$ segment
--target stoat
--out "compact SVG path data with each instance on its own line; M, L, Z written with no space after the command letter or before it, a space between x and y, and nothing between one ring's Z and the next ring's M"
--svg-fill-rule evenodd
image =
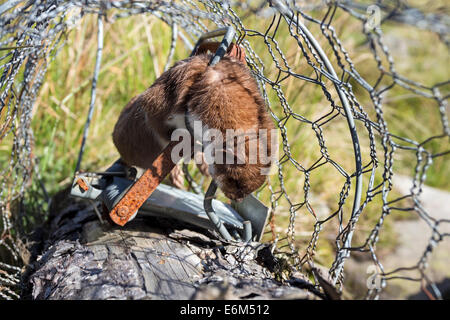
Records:
M272 137L274 126L270 118L256 82L249 70L243 63L232 57L226 55L214 66L208 66L211 55L202 53L178 62L158 78L151 87L131 100L122 111L113 131L113 141L125 163L147 169L168 144L175 129L186 128L186 116L188 127L196 121L201 121L205 128L219 130L223 135L223 148L217 149L224 154L223 163L213 163L209 165L209 172L220 188L228 198L239 201L260 187L264 182L271 163L265 158L258 156L256 163L250 163L249 159L255 150L248 147L252 138L245 137L245 155L239 157L235 151L226 147L226 129L254 130L258 144L257 152L260 152L260 142L266 146L265 155L272 156ZM238 157L241 163L226 163L226 154L232 152L235 161ZM267 138L259 133L259 129L267 129Z

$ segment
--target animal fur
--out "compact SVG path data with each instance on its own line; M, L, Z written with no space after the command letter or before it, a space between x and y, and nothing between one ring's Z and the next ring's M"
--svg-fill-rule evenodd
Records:
M171 68L160 76L151 87L131 100L122 111L113 131L113 141L125 163L147 169L169 142L173 131L178 128L185 128L185 112L188 111L189 120L201 120L205 126L219 130L225 138L226 129L268 129L267 147L269 156L271 154L270 131L274 126L269 116L255 80L246 66L232 57L226 56L214 67L207 66L211 56L206 54L200 54L178 62ZM261 171L269 168L270 164L263 164L259 161L255 164L248 164L249 148L249 139L245 138L245 164L210 164L210 174L227 197L239 201L262 185L266 177Z

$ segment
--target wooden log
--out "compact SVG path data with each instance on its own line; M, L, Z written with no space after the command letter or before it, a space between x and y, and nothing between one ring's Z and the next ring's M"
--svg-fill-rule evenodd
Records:
M296 287L275 281L277 260L271 255L268 245L256 243L246 244L221 242L207 231L172 220L160 219L138 216L124 227L101 223L91 205L72 199L65 199L52 216L47 226L47 236L41 253L30 265L24 277L24 282L27 288L25 294L32 299L291 299L317 299L320 295L305 280L295 279Z

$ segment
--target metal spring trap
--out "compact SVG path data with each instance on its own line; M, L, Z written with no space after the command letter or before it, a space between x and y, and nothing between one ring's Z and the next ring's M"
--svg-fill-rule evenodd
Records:
M163 180L175 166L170 157L172 149L179 142L171 142L153 162L150 169L145 170L135 167L128 167L118 159L109 169L100 173L84 172L77 172L71 187L71 195L86 199L102 201L109 212L109 216L114 223L123 226L134 218L138 212L145 215L172 218L192 224L202 228L216 230L225 240L248 241L260 241L269 212L268 208L252 195L247 196L241 203L233 201L231 206L214 199L217 189L216 183L212 181L204 197L199 195L162 184ZM205 40L223 35L223 39L209 62L209 66L215 66L226 53L245 63L245 56L243 50L237 45L232 43L235 33L233 27L226 27L202 35L192 51L191 56L201 53L207 49L208 45L203 45Z

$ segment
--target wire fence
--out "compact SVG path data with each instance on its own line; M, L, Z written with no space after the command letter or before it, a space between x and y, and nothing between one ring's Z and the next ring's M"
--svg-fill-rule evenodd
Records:
M396 21L415 29L414 20L426 21L418 27L437 33L444 45L448 46L448 24L436 15L426 15L405 5L402 1L380 1L373 7L350 1L225 1L203 0L155 1L25 1L18 0L4 2L0 7L0 140L5 148L0 150L0 297L7 299L19 298L21 268L25 262L21 252L23 236L44 219L48 196L40 176L38 163L39 155L33 154L34 138L31 123L36 107L36 101L48 68L66 42L67 35L85 15L98 15L99 26L132 16L150 14L168 24L172 31L172 41L165 69L172 64L175 47L181 45L190 50L201 33L231 24L237 31L236 39L245 50L247 63L258 82L269 111L279 129L281 140L277 172L257 194L271 205L272 215L267 231L277 253L288 257L291 272L305 272L320 263L328 273L329 279L340 291L346 287L345 264L351 255L362 254L369 256L380 280L378 285L368 287L365 298L375 299L390 280L419 281L431 297L442 298L441 294L427 274L427 263L437 244L448 239L450 218L439 218L424 208L420 196L429 171L449 155L448 93L449 81L432 84L419 83L408 78L399 72L382 30L385 23ZM396 210L425 221L431 235L415 265L396 265L393 270L385 270L377 247L387 222ZM393 118L387 98L394 101L417 98L426 113L435 114L439 121L425 136L413 137L397 129L398 118ZM409 194L395 194L393 181L398 164L407 164L411 178ZM345 47L349 41L339 34L344 24L358 26L350 31L357 36L361 44L357 53ZM330 262L318 262L324 246L331 247L333 253ZM318 199L322 192L328 194L326 209ZM101 62L101 46L103 42L98 40L97 71ZM362 55L369 56L364 64L358 62ZM257 18L260 29L251 27ZM95 106L95 88L90 105ZM305 102L303 92L311 99ZM423 122L422 127L432 126Z

